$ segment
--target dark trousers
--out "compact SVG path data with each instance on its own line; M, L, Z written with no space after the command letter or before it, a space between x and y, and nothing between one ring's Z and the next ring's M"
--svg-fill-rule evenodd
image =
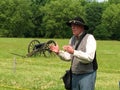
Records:
M94 90L95 88L96 75L96 71L93 72L85 74L81 74L77 75L76 74L72 74L72 90Z

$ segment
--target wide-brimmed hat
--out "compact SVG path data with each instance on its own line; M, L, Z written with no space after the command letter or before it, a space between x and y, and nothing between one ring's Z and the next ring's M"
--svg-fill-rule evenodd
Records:
M84 20L80 17L75 17L75 18L67 22L66 24L71 27L71 24L81 25L84 26L84 29L87 30L90 28L85 24Z

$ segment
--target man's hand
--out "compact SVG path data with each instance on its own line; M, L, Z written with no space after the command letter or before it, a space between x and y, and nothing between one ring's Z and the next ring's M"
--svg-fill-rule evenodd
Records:
M75 53L74 52L74 51L73 47L69 45L64 45L66 46L63 46L64 51L66 51L71 54Z
M50 48L50 50L56 53L57 55L59 52L59 47L57 43L55 47L55 45L51 45Z

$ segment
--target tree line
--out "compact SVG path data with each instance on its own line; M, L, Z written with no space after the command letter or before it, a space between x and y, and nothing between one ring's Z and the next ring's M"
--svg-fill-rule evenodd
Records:
M0 0L0 37L32 37L51 38L70 38L72 34L70 27L66 26L66 22L76 16L81 16L89 27L88 33L94 34L97 40L98 39L103 39L120 40L120 32L119 34L120 28L120 1L118 0L110 0L102 2L98 2L95 0Z

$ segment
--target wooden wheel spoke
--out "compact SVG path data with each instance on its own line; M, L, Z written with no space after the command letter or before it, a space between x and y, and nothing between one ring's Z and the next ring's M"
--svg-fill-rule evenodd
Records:
M37 52L34 52L35 46L36 45L41 43L37 40L33 40L29 43L28 48L28 53L31 53L32 51L33 54Z

